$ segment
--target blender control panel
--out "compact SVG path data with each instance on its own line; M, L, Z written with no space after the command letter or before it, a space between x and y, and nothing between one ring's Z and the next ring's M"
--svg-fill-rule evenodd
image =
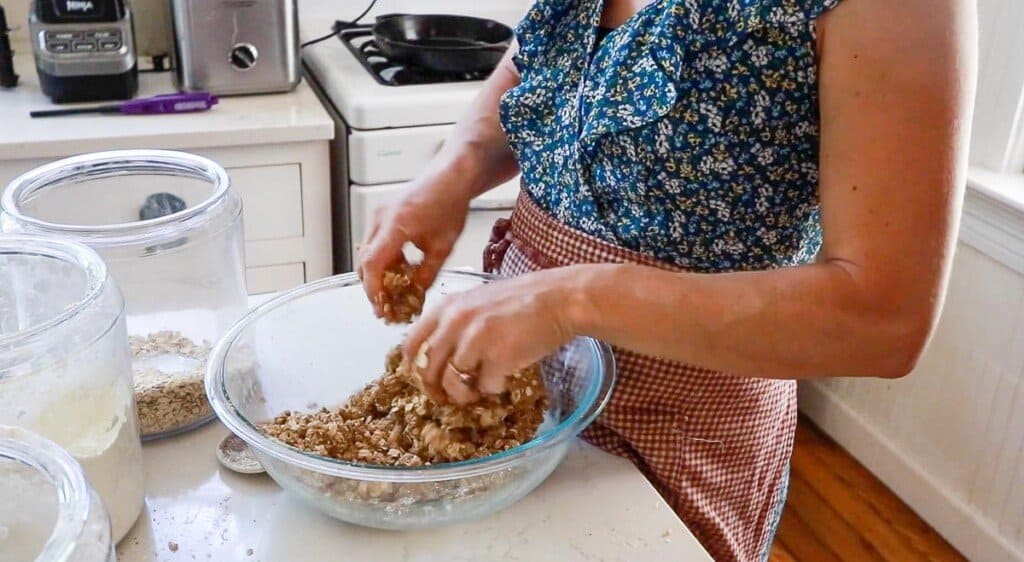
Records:
M117 28L110 29L79 31L46 31L44 38L47 51L58 54L71 53L116 52L123 46L121 30Z
M29 19L32 47L41 89L56 103L130 99L138 89L137 64L133 32L133 15L126 0L29 0L31 4Z

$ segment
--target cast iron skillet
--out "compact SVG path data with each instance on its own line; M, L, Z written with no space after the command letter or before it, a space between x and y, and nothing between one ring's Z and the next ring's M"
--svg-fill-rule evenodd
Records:
M373 35L382 52L391 59L437 72L454 73L488 72L494 69L508 48L513 37L513 31L507 26L495 21L467 16L390 14L377 17L373 30Z

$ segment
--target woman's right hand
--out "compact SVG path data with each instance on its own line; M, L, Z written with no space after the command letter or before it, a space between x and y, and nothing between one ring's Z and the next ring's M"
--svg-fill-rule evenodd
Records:
M406 194L396 203L378 210L374 222L358 253L356 269L378 317L384 314L377 302L382 290L384 272L404 262L403 246L410 242L424 253L423 261L416 270L413 282L423 290L430 287L465 226L471 199L492 187L513 178L518 171L518 165L499 121L499 107L501 96L521 81L512 59L516 51L515 47L509 49L455 128L451 136L420 178L412 182Z
M429 288L452 250L465 225L471 200L456 174L442 174L425 176L412 182L406 194L397 202L377 209L374 223L359 248L356 270L363 282L364 288L379 318L383 313L374 297L383 291L382 280L385 271L404 261L403 247L410 242L424 254L422 263L418 265L413 282L424 289Z

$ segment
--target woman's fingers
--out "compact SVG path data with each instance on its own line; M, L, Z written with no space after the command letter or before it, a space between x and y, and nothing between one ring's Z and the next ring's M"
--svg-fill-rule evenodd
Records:
M442 377L442 388L449 399L456 404L463 405L475 402L480 399L480 394L475 388L476 380L476 376L461 370L461 368L456 366L453 359L447 364Z
M426 309L423 313L412 325L405 339L403 349L406 360L412 360L416 357L418 353L422 353L424 345L437 326L439 310L444 306L440 303L437 307Z
M481 393L485 394L496 395L500 394L508 390L508 376L515 370L505 368L492 362L486 362L480 368L478 378L477 387Z
M496 337L483 322L474 322L468 329L464 331L452 359L452 364L462 372L471 374L473 378L473 388L480 393L495 395L506 391L508 386L507 376L512 370L505 370L505 366L494 359L501 354L495 346L506 345L502 338ZM458 402L458 397L452 396Z
M364 245L368 245L380 230L380 227L385 218L385 214L387 211L387 207L383 206L378 206L374 211L374 217L372 226L367 232L362 243Z
M357 244L356 269L362 279L363 264L362 264L365 254L365 250L369 248L380 230L381 225L385 218L386 207L380 205L374 211L373 221L370 229L368 229L362 240Z
M455 347L455 341L445 329L439 329L441 325L437 309L431 313L427 314L414 324L406 340L405 351L407 358L413 353L413 363L416 367L416 371L423 383L425 391L436 401L443 403L445 399L445 395L441 381L446 364Z
M488 377L482 380L479 373L488 349L488 342L492 343L482 325L474 325L472 311L461 307L458 301L449 296L437 306L429 311L414 325L407 338L405 350L407 354L424 346L428 348L426 366L419 371L425 388L432 397L436 398L439 394L458 404L464 404L478 401L481 393L500 393L506 388L502 377ZM483 381L485 386L478 386Z
M415 272L413 281L417 286L426 288L432 286L434 281L447 258L448 252L436 251L432 249L429 251L424 250L424 256L422 261L417 267Z
M519 363L529 352L518 347L520 341L509 335L517 332L509 329L508 311L493 310L495 300L490 295L472 291L447 297L424 314L413 326L406 340L405 351L408 360L414 361L426 392L436 401L466 404L478 401L482 395L496 395L506 392L509 387L509 376L520 367ZM425 348L414 358L409 355Z
M404 233L400 229L382 226L378 233L363 250L360 260L361 275L365 292L373 305L377 316L381 316L383 312L377 298L383 291L383 277L385 270L397 263L402 257L402 248L406 241Z
M461 331L459 340L447 367L442 381L444 389L453 402L464 405L479 400L482 389L478 387L480 380L479 373L486 349L479 345L483 342L475 335L479 332L472 323L469 328Z
M358 277L362 281L365 275L363 263L365 258L366 251L369 247L379 230L382 219L382 215L383 209L379 206L375 211L372 225L360 242L356 244L356 254L353 258L355 262L354 267Z

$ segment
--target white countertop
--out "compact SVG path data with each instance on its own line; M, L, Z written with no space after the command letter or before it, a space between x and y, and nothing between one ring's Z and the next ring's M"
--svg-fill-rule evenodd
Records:
M213 451L229 430L216 422L189 434L144 445L146 505L140 519L118 547L119 562L188 561L316 562L320 561L385 562L548 560L562 562L591 561L695 561L712 560L633 464L580 442L548 480L519 503L486 519L469 524L417 532L380 531L346 524L323 515L287 495L266 475L239 475L219 466Z
M333 139L334 123L305 80L291 93L220 98L220 103L208 111L189 114L136 116L118 115L83 115L41 118L29 118L29 110L75 106L71 105L54 106L40 90L30 49L25 43L14 45L16 71L21 78L16 89L0 89L0 160L56 157L102 149L139 148L188 149ZM174 92L172 72L140 73L138 98Z

